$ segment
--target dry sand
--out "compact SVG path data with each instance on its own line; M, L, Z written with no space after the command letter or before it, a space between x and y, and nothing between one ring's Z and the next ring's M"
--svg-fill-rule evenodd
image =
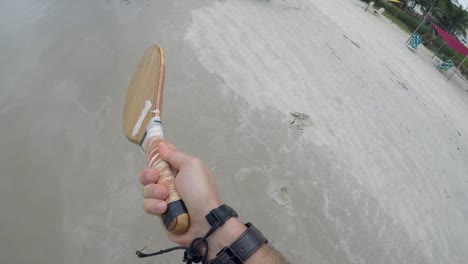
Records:
M163 237L157 219L143 213L137 175L145 163L138 149L126 141L120 130L121 112L128 82L146 46L157 43L165 48L167 63L165 107L165 122L167 138L186 151L203 158L214 171L224 199L238 210L243 220L254 222L293 263L464 263L468 256L468 96L465 83L458 78L450 82L430 64L430 53L422 47L415 54L402 45L408 36L384 18L364 13L358 0L282 0L194 1L104 0L100 1L17 0L0 4L0 117L3 125L0 143L0 261L7 263L179 263L181 255L173 254L150 260L137 260L133 251L146 245L156 250L170 245Z

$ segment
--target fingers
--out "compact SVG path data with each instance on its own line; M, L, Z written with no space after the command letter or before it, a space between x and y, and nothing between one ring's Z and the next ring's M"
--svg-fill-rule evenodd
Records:
M174 146L166 142L161 142L159 145L159 151L161 156L163 160L167 161L174 169L179 170L185 165L186 166L193 163L193 162L197 159L193 157L177 150Z
M166 200L169 192L168 193L168 189L165 185L161 184L147 184L149 185L145 185L143 189L143 194L144 198L148 199L153 199Z
M143 205L144 210L149 214L156 215L161 215L166 212L167 208L167 204L165 200L167 199L168 193L168 189L165 185L161 184L149 183L144 186L143 190L143 194L144 198ZM150 173L151 174L141 174L144 175L150 175L154 176L155 175ZM144 178L142 184L143 184L145 177L140 177L140 179ZM150 180L154 180L154 177L153 178Z
M155 183L158 181L159 177L159 173L157 170L149 168L145 168L140 174L139 178L142 185L147 185L151 183Z
M148 214L157 215L161 215L165 213L167 209L167 204L165 201L156 199L145 199L143 203L143 207L146 213L147 212Z

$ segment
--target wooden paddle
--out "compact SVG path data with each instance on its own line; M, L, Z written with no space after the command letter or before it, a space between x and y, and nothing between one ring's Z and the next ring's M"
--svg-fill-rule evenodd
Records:
M168 205L166 213L162 215L162 220L166 228L172 233L177 234L181 234L186 232L189 226L189 216L186 208L175 188L175 177L173 172L169 165L160 157L158 149L159 143L164 139L161 122L161 112L164 81L164 59L163 50L158 46L153 46L148 48L141 60L135 73L129 87L123 114L123 130L126 137L132 142L140 145L149 163L149 167L157 169L160 175L158 183L166 184L169 190L169 195L167 201Z

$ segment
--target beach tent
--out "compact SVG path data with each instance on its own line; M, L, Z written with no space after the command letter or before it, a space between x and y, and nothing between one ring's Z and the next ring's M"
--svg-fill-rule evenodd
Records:
M441 28L436 24L433 22L431 22L432 25L442 39L453 49L459 53L465 56L465 58L460 64L457 68L457 70L458 70L468 57L468 48L457 39ZM447 79L449 79L453 76L456 71L456 69L453 74Z
M431 22L432 25L442 39L453 49L459 53L465 56L468 56L468 48L457 39L441 28L436 24L433 22Z

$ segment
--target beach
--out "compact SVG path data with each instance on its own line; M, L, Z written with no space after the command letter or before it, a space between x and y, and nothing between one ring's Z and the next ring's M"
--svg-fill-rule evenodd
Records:
M138 174L147 164L138 147L128 142L121 131L122 110L128 85L138 62L147 47L158 44L165 50L166 72L163 122L167 139L179 148L204 160L213 171L223 200L237 210L242 221L254 223L277 249L293 263L464 263L468 256L468 103L467 84L457 75L450 81L431 64L431 53L421 45L415 53L405 46L408 35L384 17L364 12L363 2L355 0L282 0L194 1L106 0L98 1L19 0L1 3L0 14L0 118L3 124L0 142L0 209L0 259L2 263L180 263L181 253L172 253L146 260L138 260L134 253L138 249L157 250L173 246L164 236L158 218L144 214Z

